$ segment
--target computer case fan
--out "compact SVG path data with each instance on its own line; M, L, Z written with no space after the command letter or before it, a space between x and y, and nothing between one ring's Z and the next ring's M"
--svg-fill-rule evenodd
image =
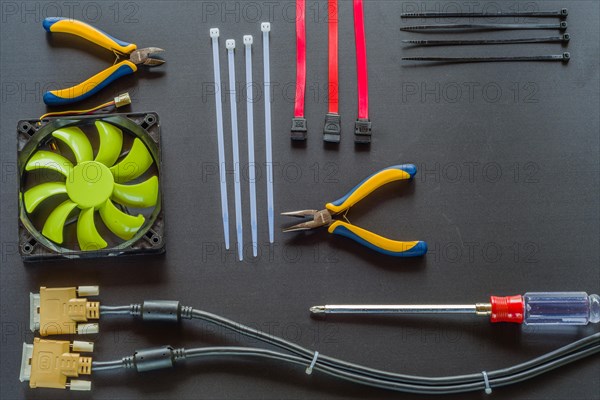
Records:
M41 120L23 120L18 123L17 130L19 185L19 248L24 261L32 261L57 258L87 258L164 252L164 224L161 193L160 129L158 115L154 113L134 114L115 114L96 116L71 116Z

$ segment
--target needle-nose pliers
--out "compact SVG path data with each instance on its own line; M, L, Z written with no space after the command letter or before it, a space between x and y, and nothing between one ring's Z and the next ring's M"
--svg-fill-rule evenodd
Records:
M416 173L416 166L409 164L392 166L375 173L364 180L343 197L336 201L326 204L325 210L304 210L282 213L282 215L304 218L311 217L313 219L284 229L284 232L291 232L307 230L323 227L329 227L327 232L347 237L373 250L386 255L401 257L423 256L427 251L427 244L422 241L397 241L385 238L347 222L335 219L334 217L343 213L344 218L350 208L378 188L393 181L412 179Z
M163 64L164 60L151 58L150 55L165 51L161 48L153 47L138 49L136 44L124 42L113 37L104 32L78 20L59 17L44 18L43 27L48 32L73 34L112 51L117 56L117 60L128 55L129 59L123 60L102 71L83 82L70 88L48 91L43 96L44 102L48 105L64 105L80 101L93 95L120 77L137 72L137 65L155 66Z

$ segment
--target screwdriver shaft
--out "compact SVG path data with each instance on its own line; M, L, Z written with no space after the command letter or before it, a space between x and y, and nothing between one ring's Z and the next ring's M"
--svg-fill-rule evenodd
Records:
M443 314L477 314L477 305L325 305L323 306L314 306L310 308L310 312L314 314Z

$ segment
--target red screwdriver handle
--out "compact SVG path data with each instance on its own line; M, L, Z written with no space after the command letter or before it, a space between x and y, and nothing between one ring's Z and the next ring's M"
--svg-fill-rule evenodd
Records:
M494 323L500 322L523 323L524 315L524 305L525 307L523 296L519 295L509 296L503 297L495 296L491 296L491 312L490 321Z

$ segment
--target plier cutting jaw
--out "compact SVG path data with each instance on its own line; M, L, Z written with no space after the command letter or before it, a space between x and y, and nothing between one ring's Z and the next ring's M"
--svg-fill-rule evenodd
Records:
M164 60L152 58L151 55L163 52L163 49L156 47L137 49L137 45L119 40L98 29L81 21L59 17L50 17L43 20L43 27L48 32L74 34L113 52L117 58L114 65L102 71L83 82L70 88L55 90L46 92L43 97L45 103L52 106L69 104L83 100L95 94L120 77L131 74L137 71L137 65L155 66L163 64ZM130 57L117 63L116 61L126 56Z
M347 194L338 200L327 204L323 210L302 210L282 213L282 215L303 218L311 218L310 220L285 228L283 232L292 232L308 230L324 227L328 227L328 232L347 237L371 249L383 254L400 257L411 257L424 255L427 251L427 244L422 241L397 241L385 238L350 223L334 218L339 215L345 216L350 208L378 188L393 181L412 179L416 173L416 167L411 164L405 164L388 167L371 175L356 186Z

